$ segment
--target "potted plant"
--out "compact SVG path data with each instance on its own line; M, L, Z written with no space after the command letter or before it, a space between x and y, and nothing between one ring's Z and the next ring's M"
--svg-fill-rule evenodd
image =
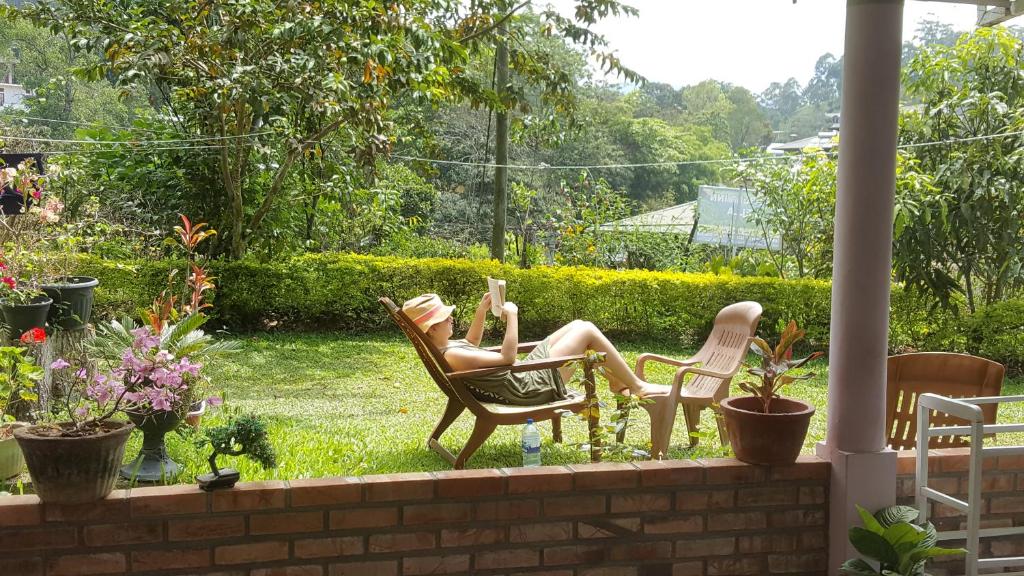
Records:
M50 307L53 300L35 286L32 281L20 281L11 276L1 276L0 281L0 309L3 315L5 324L10 328L11 333L21 334L36 328L45 327ZM0 260L0 270L6 270L8 265Z
M846 560L840 569L840 573L849 576L926 576L925 569L927 560L934 557L965 554L967 550L936 547L937 535L935 527L929 522L922 525L915 523L920 513L916 508L905 506L893 506L882 509L873 515L864 508L856 506L864 527L850 527L849 540L857 551L876 563L878 567L861 558Z
M798 329L796 323L791 321L784 330L777 345L773 348L763 339L754 336L750 349L761 358L761 366L748 366L748 372L757 380L739 383L741 389L751 394L747 397L730 397L723 400L720 406L734 453L739 460L752 464L769 465L792 463L799 456L815 407L798 399L782 397L778 394L782 387L794 381L814 377L810 373L799 376L787 374L790 370L798 368L823 355L820 351L798 360L790 359L793 345L803 339L806 331Z
M38 169L41 165L41 154L8 154L2 158L4 165L0 170L0 214L7 216L18 215L27 212L34 201L39 201L46 180L40 174Z
M272 445L268 442L266 426L260 417L253 415L246 415L237 418L233 418L225 425L207 430L203 439L197 444L200 448L207 445L212 446L212 453L208 460L212 473L197 476L199 487L208 491L216 489L233 487L240 477L240 472L230 468L220 469L216 464L217 455L237 456L244 455L258 463L265 469L274 467L277 463Z
M20 474L24 467L24 460L13 434L14 430L27 424L18 421L13 412L25 413L18 405L25 405L38 399L35 390L36 382L42 378L44 372L27 353L27 349L19 346L0 346L0 479L6 479Z
M94 292L99 283L97 278L86 276L61 276L52 282L41 284L41 290L53 300L49 310L48 319L51 325L69 331L75 331L84 329L90 321L94 299Z

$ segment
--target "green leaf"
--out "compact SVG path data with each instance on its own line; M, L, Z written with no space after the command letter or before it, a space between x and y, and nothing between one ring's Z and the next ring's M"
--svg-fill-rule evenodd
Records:
M845 561L840 568L840 574L851 576L878 576L879 573L867 562L862 559L858 558Z
M898 556L892 545L881 536L867 529L859 527L851 527L849 530L849 540L856 550L867 557L880 562L885 565L896 565L899 560Z
M882 535L885 540L895 547L907 543L913 544L915 546L926 537L925 531L921 528L912 524L904 522L900 522L888 527Z
M869 511L859 505L855 505L860 516L865 528L879 535L884 534L884 529Z
M882 526L886 528L894 524L901 522L912 523L919 515L918 509L908 506L895 505L885 508L875 513L875 517Z
M940 556L953 556L966 554L966 550L962 548L950 549L952 548L932 547L925 550L920 550L911 554L910 558L912 562L917 562Z

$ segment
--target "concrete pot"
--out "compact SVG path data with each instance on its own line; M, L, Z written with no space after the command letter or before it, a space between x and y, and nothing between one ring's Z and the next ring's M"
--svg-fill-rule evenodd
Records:
M772 400L769 414L763 413L760 399L753 397L730 397L720 402L720 409L725 421L731 445L737 459L747 463L759 465L771 465L790 464L796 461L803 446L811 418L816 410L813 406L800 400L782 397Z
M27 424L16 422L0 426L0 460L0 479L7 479L19 475L23 470L25 466L25 462L20 448L16 440L13 435L7 436L5 430L11 430L25 426Z

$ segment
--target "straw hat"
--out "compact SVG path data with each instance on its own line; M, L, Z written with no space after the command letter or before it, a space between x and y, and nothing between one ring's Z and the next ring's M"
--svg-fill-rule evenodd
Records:
M427 331L430 327L447 319L455 309L455 305L445 305L437 294L425 294L404 302L402 308L403 312L423 331Z

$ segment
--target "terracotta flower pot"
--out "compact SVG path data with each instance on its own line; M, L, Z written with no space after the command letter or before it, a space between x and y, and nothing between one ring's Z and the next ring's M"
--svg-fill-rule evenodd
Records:
M104 498L112 491L120 466L129 434L134 427L130 422L104 421L94 433L79 437L64 437L51 427L41 426L32 426L16 429L14 434L25 458L35 490L42 501L49 503L68 504L91 502Z
M800 400L782 397L772 400L769 414L764 414L760 399L753 397L730 397L720 402L720 409L725 421L731 445L737 459L750 464L765 465L789 464L795 462L803 446L811 418L816 410L813 406Z

